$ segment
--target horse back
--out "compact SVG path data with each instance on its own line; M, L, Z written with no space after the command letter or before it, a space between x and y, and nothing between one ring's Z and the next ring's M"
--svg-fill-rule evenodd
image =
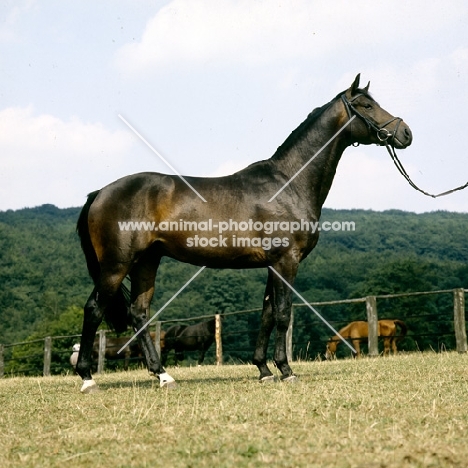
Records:
M166 345L170 346L169 345L174 342L175 338L181 334L187 327L186 325L174 325L165 331L164 338Z
M343 337L356 338L368 338L368 323L364 321L354 321L349 324L340 331L340 333Z

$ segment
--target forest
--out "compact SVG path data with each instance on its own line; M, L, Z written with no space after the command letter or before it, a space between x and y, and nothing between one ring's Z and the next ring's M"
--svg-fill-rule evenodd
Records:
M468 288L468 214L441 211L421 214L393 210L381 212L362 210L341 210L323 209L321 222L354 222L354 231L323 231L317 246L302 263L294 286L307 301L315 302L408 292ZM0 213L0 345L43 338L47 336L77 335L81 332L82 308L93 287L75 229L80 208L59 209L51 204L38 207ZM160 320L184 319L217 313L226 314L223 323L223 348L225 360L231 362L247 362L251 360L261 313L227 314L261 307L266 279L266 270L224 270L206 269L161 313ZM453 348L453 304L451 294L441 295L408 297L391 300L383 299L378 301L379 318L397 318L407 321L410 335L398 346L404 350ZM317 359L322 353L330 333L309 309L295 308L293 345L295 356L304 359ZM164 259L159 270L151 312L157 311L198 269L194 266ZM339 327L353 320L366 320L365 304L344 304L317 308L328 320ZM56 354L65 367L74 338L64 342L62 353ZM32 351L13 351L9 353L26 354Z

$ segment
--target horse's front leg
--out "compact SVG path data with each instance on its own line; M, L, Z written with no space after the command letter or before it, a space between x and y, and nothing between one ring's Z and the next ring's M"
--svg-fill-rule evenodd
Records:
M253 358L253 362L258 368L260 372L259 378L260 382L266 382L274 380L274 376L266 364L267 360L267 350L270 336L274 326L274 321L272 309L272 272L268 269L268 278L264 298L260 329Z
M391 338L385 338L383 339L384 345L384 351L383 355L385 356L389 356L390 354L390 346Z
M124 368L125 372L126 371L128 370L131 356L130 344L125 350Z
M204 362L205 353L205 349L204 347L200 349L199 356L197 363L198 367L199 366Z
M275 276L272 279L273 301L272 299L273 312L276 328L275 353L274 359L276 366L280 371L282 375L280 380L287 381L293 381L297 379L289 365L286 350L286 337L291 317L292 297L292 290L285 282L292 286L297 272L297 264L289 260L286 264L276 266L278 272L281 274L282 278L278 277L274 272L270 272Z
M355 339L351 341L356 352L355 355L353 352L353 357L358 358L358 360L361 356L360 347L360 339Z

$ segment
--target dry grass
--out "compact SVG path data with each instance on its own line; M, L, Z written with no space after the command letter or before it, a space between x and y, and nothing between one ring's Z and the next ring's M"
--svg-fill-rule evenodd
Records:
M169 369L179 383L178 389L169 392L159 389L158 382L143 371L126 372L96 376L101 392L85 396L79 393L81 382L77 376L41 378L11 378L0 381L0 467L143 467L147 466L190 467L349 467L466 467L468 458L468 356L451 353L440 354L426 353L386 358L307 363L294 363L293 368L300 377L299 383L260 385L256 380L258 371L252 366L195 367Z

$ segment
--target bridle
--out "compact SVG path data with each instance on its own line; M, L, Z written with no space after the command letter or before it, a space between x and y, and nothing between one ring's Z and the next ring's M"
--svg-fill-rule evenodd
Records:
M364 94L358 94L349 101L344 92L341 97L349 118L351 119L353 114L361 119L367 126L369 130L374 130L378 139L381 143L381 145L390 145L394 150L394 141L400 125L403 120L399 117L394 117L380 125L378 125L366 116L359 112L353 104L353 102ZM384 127L397 120L397 123L393 132Z
M353 101L365 94L358 94L350 100L346 97L345 92L340 96L350 119L354 116L352 115L359 117L367 126L369 130L375 131L380 144L385 146L393 161L398 170L412 187L416 190L427 196L434 198L446 195L464 189L468 187L468 183L450 190L437 194L431 194L419 188L411 179L397 156L394 144L397 132L402 121L400 117L395 117L379 125L372 121L366 116L359 112L353 104ZM384 127L397 120L397 123L393 132Z

